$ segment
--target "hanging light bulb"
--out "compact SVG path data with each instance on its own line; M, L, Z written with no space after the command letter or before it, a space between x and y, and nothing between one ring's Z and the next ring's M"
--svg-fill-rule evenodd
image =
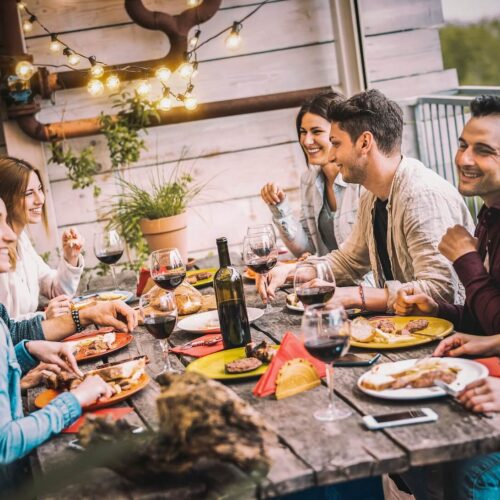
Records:
M93 96L97 96L101 95L104 91L104 87L103 83L99 80L95 78L93 78L88 82L87 87L88 92Z
M146 97L151 91L151 84L146 80L140 80L137 84L135 88L136 91L138 95L142 97Z
M194 36L189 39L189 46L190 48L194 48L198 45L200 36L201 34L201 30L197 29L194 35Z
M186 93L183 100L185 108L188 110L195 110L198 104L197 98L193 96L188 93Z
M104 68L102 64L96 62L96 60L95 56L91 56L88 58L91 65L91 75L96 78L100 78L104 73Z
M57 39L57 35L55 34L51 34L51 40L49 48L50 48L50 51L55 53L60 51L62 47L62 46L61 42Z
M28 61L21 61L17 63L15 68L15 72L18 78L24 81L26 81L30 79L33 75L35 73L35 69L32 64Z
M170 92L169 88L165 87L163 91L163 94L161 98L158 102L157 104L157 108L162 111L169 111L172 107L172 100L170 96Z
M80 56L72 51L67 46L63 51L63 55L65 55L68 59L68 64L72 66L75 66L79 64L80 60Z
M119 77L115 74L112 74L107 77L106 82L106 87L111 91L117 90L120 86L120 81Z
M191 8L196 7L201 3L200 0L187 0L187 6Z
M233 50L237 49L241 43L241 37L240 32L242 25L235 21L233 25L230 33L226 39L225 44L228 49Z
M156 70L155 75L162 83L166 83L169 79L172 73L170 69L164 66L160 67Z
M20 11L24 11L26 9L26 5L23 1L19 0L17 0L17 6Z
M180 76L185 79L189 79L193 73L194 69L192 64L188 62L185 62L179 67L178 71Z
M32 31L33 29L33 23L37 20L36 16L32 15L28 18L30 19L26 19L23 21L22 28L25 33L28 33Z

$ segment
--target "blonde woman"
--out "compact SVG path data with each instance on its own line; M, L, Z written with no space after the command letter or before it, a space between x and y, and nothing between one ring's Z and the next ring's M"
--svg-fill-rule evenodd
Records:
M76 292L85 265L81 253L83 242L81 237L75 229L64 231L62 238L63 255L57 269L50 268L36 252L28 236L27 226L43 222L46 226L45 193L40 172L26 161L10 157L0 158L0 195L7 207L8 223L17 235L17 244L10 249L12 271L0 275L0 303L4 305L13 319L28 319L37 314L45 315L46 319L69 313L70 299ZM45 313L36 313L40 294L51 299Z

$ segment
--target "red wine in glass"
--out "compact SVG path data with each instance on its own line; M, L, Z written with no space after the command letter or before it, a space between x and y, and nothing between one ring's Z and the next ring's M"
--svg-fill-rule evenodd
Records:
M154 336L157 340L167 339L171 334L176 324L176 316L157 316L149 317L147 316L144 320L144 325L150 334Z
M154 277L153 279L156 285L163 289L171 291L178 287L184 280L186 276L186 271L182 272L177 272L165 274L161 274Z
M248 261L247 266L253 271L259 274L264 274L268 272L277 265L277 258L273 257L263 258L258 258Z
M346 353L349 347L349 337L345 335L331 335L333 336L311 338L305 341L304 346L310 355L326 363L330 363L342 356Z
M98 254L96 254L96 258L102 263L107 265L111 265L115 264L119 261L123 254L123 250L119 251L109 252Z
M296 293L298 298L304 305L308 305L325 303L333 297L335 290L335 286L319 286L321 287L299 288Z

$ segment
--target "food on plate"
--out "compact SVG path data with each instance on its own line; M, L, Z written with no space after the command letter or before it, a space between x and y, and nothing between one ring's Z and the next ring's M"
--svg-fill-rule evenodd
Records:
M292 307L303 308L303 304L302 303L298 298L295 292L294 293L288 294L286 297L286 303Z
M297 260L299 262L307 260L312 254L308 252L304 252Z
M245 353L248 358L253 357L259 360L264 363L270 363L275 355L277 351L269 344L263 340L261 343L253 342L248 343L245 347Z
M449 384L455 381L460 370L461 369L448 362L438 358L425 358L418 361L410 367L405 369L398 368L394 363L385 363L374 367L370 371L360 382L362 387L369 390L380 391L388 389L415 388L422 388L435 386L435 380L441 380L446 383Z
M79 300L74 302L72 300L70 307L74 310L80 310L86 307L93 306L97 305L97 296L93 296L86 299Z
M140 356L127 360L104 364L93 370L86 372L83 378L78 378L76 375L65 372L51 375L47 380L48 387L59 391L67 391L75 388L87 377L91 375L98 375L111 386L115 395L130 389L137 384L142 375L145 374L146 356Z
M97 299L98 300L102 301L123 300L126 298L126 295L120 293L112 292L103 292L98 294Z
M364 343L374 342L391 344L414 340L415 337L413 335L429 326L429 321L422 319L409 321L403 328L398 329L393 320L386 318L370 321L363 317L359 317L353 320L351 330L351 339L357 342Z
M196 275L199 281L208 279L212 277L213 275L213 273L209 272L199 272L201 273L197 273Z
M193 287L188 282L184 282L176 288L174 293L178 312L180 316L193 314L199 311L202 306L202 296L200 292ZM155 285L151 289L148 293L150 297L150 303L147 309L151 308L158 311L161 311L161 302L160 297L168 292Z
M115 332L111 332L104 334L82 339L73 343L73 351L77 359L104 353L112 348L116 340L116 336Z
M244 276L249 279L255 280L256 278L256 273L252 270L246 266Z
M252 371L260 367L263 363L259 359L252 357L247 358L242 358L225 364L225 369L227 373L234 374L243 373L247 372Z
M196 275L191 275L186 278L186 280L189 284L193 285L197 283L198 279Z

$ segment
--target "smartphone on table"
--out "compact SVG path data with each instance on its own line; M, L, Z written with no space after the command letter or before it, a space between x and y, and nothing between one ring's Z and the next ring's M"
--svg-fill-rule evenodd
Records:
M377 362L381 355L380 353L347 353L346 355L340 358L335 361L334 366L344 367L369 366Z
M403 411L395 413L371 416L364 416L363 421L367 428L371 430L375 430L389 427L393 427L407 425L437 421L438 416L431 408L421 408L419 409Z

